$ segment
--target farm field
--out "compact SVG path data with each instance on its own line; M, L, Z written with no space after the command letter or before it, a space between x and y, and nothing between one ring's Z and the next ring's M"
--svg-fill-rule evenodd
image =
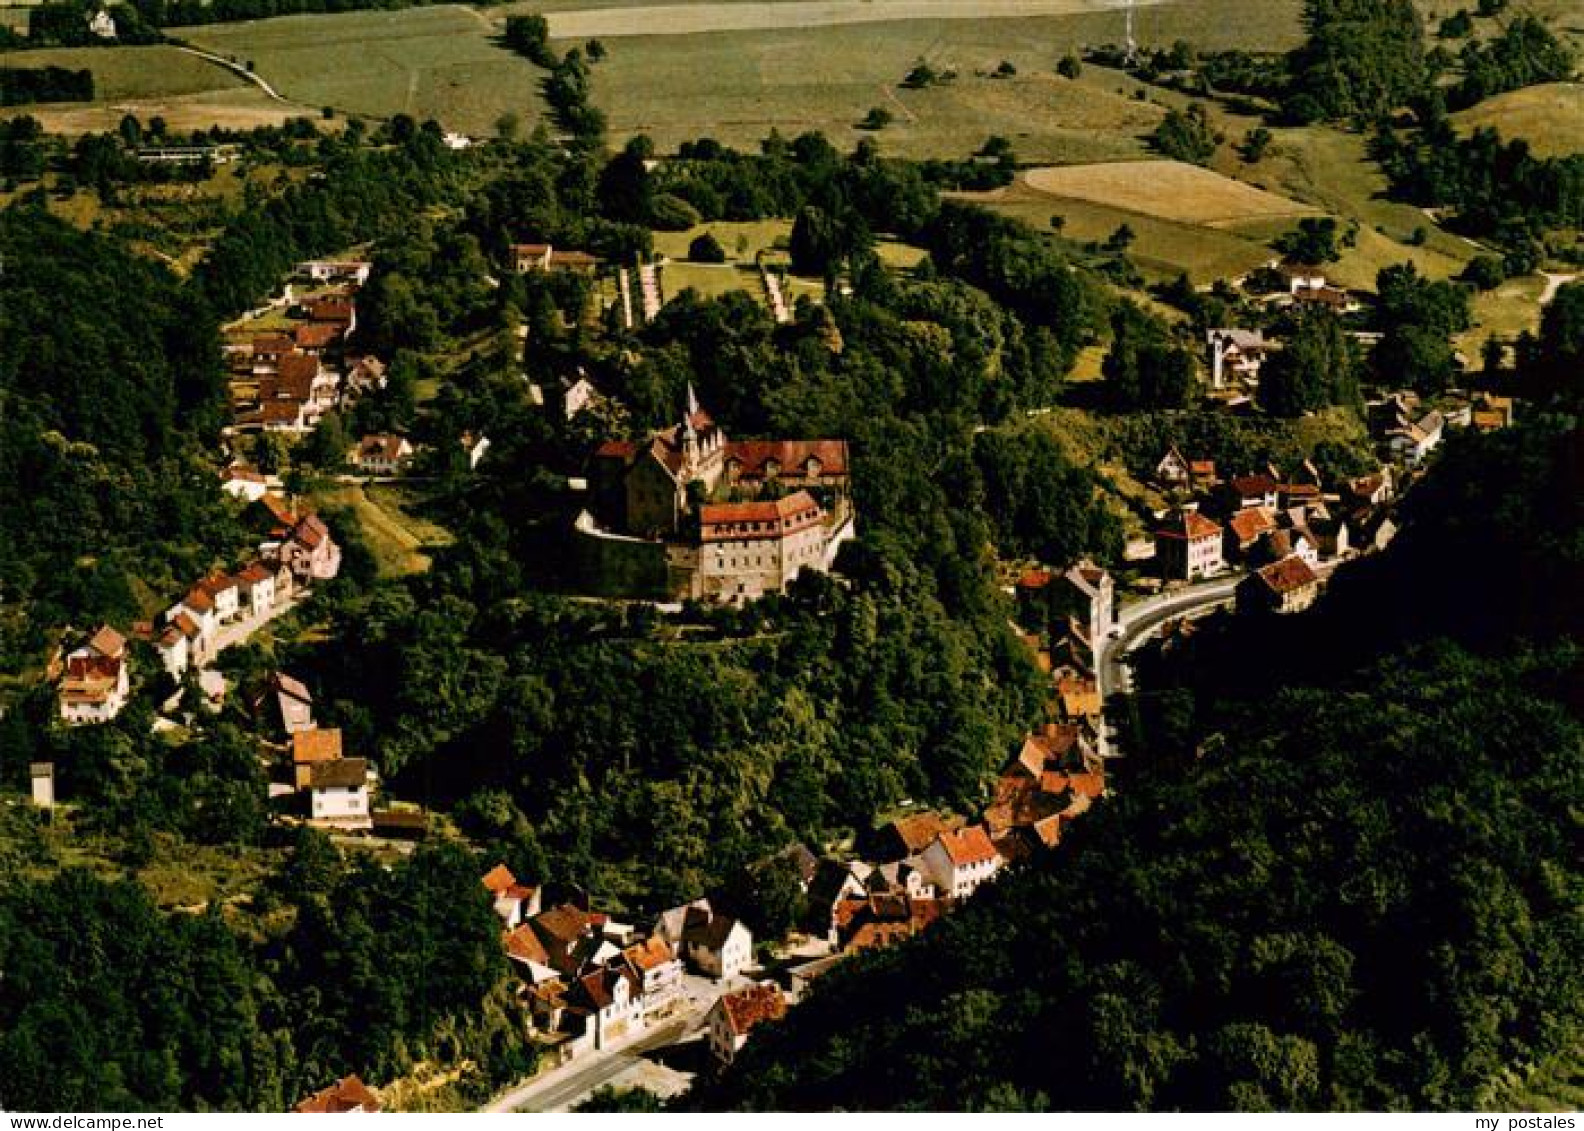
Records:
M111 101L179 96L247 88L251 85L225 69L171 46L151 45L104 48L66 48L0 52L0 67L61 67L75 70L88 69L94 74L96 98L100 101Z
M1006 188L986 193L956 194L959 198L974 201L1040 230L1048 230L1053 215L1063 219L1062 235L1078 242L1103 242L1125 223L1136 236L1128 255L1146 275L1162 281L1186 272L1196 284L1206 284L1218 278L1239 276L1269 260L1273 254L1263 240L1209 226L1151 216L1092 202L1055 198L1020 181Z
M1523 139L1540 156L1561 156L1584 151L1584 83L1552 83L1526 88L1493 97L1469 109L1453 115L1453 121L1461 131L1470 133L1481 127L1497 129L1504 139Z
M499 115L512 110L530 124L539 114L542 72L501 48L496 40L507 16L518 10L548 12L554 28L581 37L599 30L609 55L595 70L595 99L609 116L614 141L646 131L664 153L681 141L708 135L735 146L752 146L774 127L788 134L816 128L848 146L864 135L854 125L873 106L885 106L897 120L877 137L883 151L904 156L963 156L994 132L1011 138L1022 159L1043 162L1095 161L1143 156L1137 136L1151 129L1161 110L1131 100L1134 83L1099 71L1074 84L1053 78L1054 61L1083 45L1121 38L1121 14L1095 0L1032 0L1042 11L1067 13L1000 19L916 18L942 9L945 0L722 0L643 10L668 12L667 34L634 34L655 26L641 21L609 36L583 0L480 9L449 7L291 17L176 30L195 45L246 61L286 96L305 106L376 116L407 112L473 134L489 133ZM1200 46L1289 46L1298 39L1297 0L1270 0L1253 10L1242 0L1163 0L1138 12L1139 39L1162 44L1184 36ZM896 85L918 57L959 71L958 83L922 91L899 91ZM750 19L754 30L685 33L688 28ZM1007 58L1020 72L1011 81L977 77ZM865 23L818 23L855 10L869 17ZM807 26L774 28L795 17Z
M1209 226L1234 225L1240 222L1291 218L1314 214L1319 210L1196 166L1168 159L1032 169L1023 174L1022 180L1029 189L1062 200L1076 200L1139 213L1161 219Z
M447 6L390 12L377 11L284 17L241 24L219 24L178 30L178 34L205 50L253 63L255 70L287 97L311 107L331 106L344 113L383 117L403 112L422 118L435 118L448 127L474 134L489 134L501 114L514 111L528 124L537 118L542 108L538 90L544 72L493 42L494 24L472 8Z

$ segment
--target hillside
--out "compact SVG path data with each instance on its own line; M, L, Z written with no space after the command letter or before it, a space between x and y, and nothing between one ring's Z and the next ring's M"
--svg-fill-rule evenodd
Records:
M696 1108L817 1109L1436 1109L1469 1107L1511 1067L1577 1048L1584 953L1575 918L1580 859L1576 813L1584 778L1576 609L1560 612L1550 644L1519 635L1538 626L1502 596L1514 576L1461 571L1464 604L1485 609L1474 652L1413 625L1386 656L1322 673L1265 650L1259 689L1160 696L1147 768L1048 863L1012 878L925 937L831 973L785 1023L766 1029L721 1085L690 1097ZM1551 529L1537 534L1524 510L1576 475L1580 438L1544 426L1507 437L1509 447L1475 444L1434 475L1422 533L1386 557L1378 595L1399 602L1392 578L1419 577L1493 532L1504 549L1554 564L1556 585L1579 584L1579 511L1551 511ZM1498 483L1488 473L1521 444L1534 453L1525 472ZM1209 668L1200 683L1217 687L1224 669ZM1486 521L1450 520L1466 506ZM1323 606L1313 620L1352 616ZM1419 597L1430 608L1445 595L1435 589Z

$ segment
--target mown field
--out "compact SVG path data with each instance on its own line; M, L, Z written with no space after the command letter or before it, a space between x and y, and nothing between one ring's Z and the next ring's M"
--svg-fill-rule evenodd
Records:
M438 120L450 128L473 134L488 134L502 113L513 112L530 125L543 110L538 88L544 72L496 44L494 25L476 9L448 6L391 12L371 11L326 15L293 16L241 24L223 24L179 30L179 34L199 47L254 64L254 69L287 97L311 107L330 106L343 113L383 117L401 113Z
M734 145L753 145L774 127L787 134L818 128L845 145L864 135L855 125L871 107L886 106L897 120L876 137L885 151L907 156L961 156L994 132L1010 137L1025 160L1056 163L1142 156L1137 137L1152 128L1160 110L1131 100L1134 84L1101 74L1073 85L1053 77L1059 57L1088 44L1121 39L1122 16L1094 0L1029 0L1047 15L972 19L911 18L941 9L942 0L758 0L726 0L670 6L661 24L593 10L581 0L482 9L450 7L292 17L178 30L194 44L245 61L296 103L376 116L407 112L474 134L487 133L508 110L531 122L542 110L537 87L544 74L501 48L496 40L506 16L519 9L545 11L570 40L600 34L609 54L596 70L596 100L609 115L615 140L645 131L666 151L684 140L709 135ZM1140 39L1164 44L1182 36L1206 47L1241 45L1284 47L1296 42L1298 0L1270 0L1254 7L1239 0L1170 0L1139 10ZM917 92L896 89L905 72L920 58L960 72L957 83ZM1019 69L1010 81L982 77L1005 58ZM871 23L829 23L856 13L872 16ZM736 26L737 30L683 32L709 26ZM796 18L814 26L773 27Z

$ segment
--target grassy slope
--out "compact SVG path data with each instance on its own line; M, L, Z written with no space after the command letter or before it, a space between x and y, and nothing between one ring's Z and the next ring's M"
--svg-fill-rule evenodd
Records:
M395 577L426 571L431 560L421 551L452 542L451 533L413 513L414 499L399 486L379 484L364 486L341 486L319 493L318 500L322 506L350 508L358 518L364 538L373 554L381 577Z
M1479 127L1495 128L1506 138L1520 138L1528 141L1534 151L1543 156L1560 156L1584 152L1584 83L1552 83L1527 88L1496 96L1452 116L1459 129L1470 132Z

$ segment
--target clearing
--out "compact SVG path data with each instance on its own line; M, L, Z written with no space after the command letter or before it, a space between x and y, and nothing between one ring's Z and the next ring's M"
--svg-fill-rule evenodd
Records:
M1035 191L1061 199L1104 204L1110 207L1162 219L1216 227L1246 221L1293 218L1315 214L1318 210L1195 165L1169 160L1151 160L1028 170L1021 180Z
M1551 83L1521 89L1492 97L1468 109L1454 114L1452 120L1461 132L1470 133L1481 127L1496 128L1504 139L1524 139L1538 156L1557 157L1584 152L1584 83Z
M432 563L423 550L450 545L454 538L446 529L417 515L418 500L402 485L384 484L355 485L347 484L319 493L318 500L324 507L346 507L356 515L365 541L374 557L381 577L398 577L426 571Z

